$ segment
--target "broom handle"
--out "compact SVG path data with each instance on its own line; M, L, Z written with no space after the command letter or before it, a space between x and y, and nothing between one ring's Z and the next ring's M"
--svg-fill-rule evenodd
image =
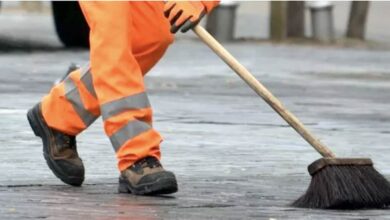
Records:
M292 127L311 145L324 157L335 157L335 154L327 147L318 140L292 113L288 111L278 99L263 85L242 65L216 40L202 27L199 25L193 28L194 31L202 41L206 44L232 69L260 96Z

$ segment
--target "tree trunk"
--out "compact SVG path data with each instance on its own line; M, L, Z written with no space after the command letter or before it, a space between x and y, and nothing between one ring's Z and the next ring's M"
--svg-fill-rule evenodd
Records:
M287 35L286 31L287 9L286 11L287 6L287 2L285 1L271 1L270 4L271 8L270 19L270 36L271 40L276 40L280 41L285 39Z
M303 38L305 34L305 18L305 2L303 1L288 1L287 6L287 37Z
M365 32L367 17L369 6L369 2L367 1L353 1L351 7L349 19L348 27L346 35L348 38L352 38L364 40L365 38Z

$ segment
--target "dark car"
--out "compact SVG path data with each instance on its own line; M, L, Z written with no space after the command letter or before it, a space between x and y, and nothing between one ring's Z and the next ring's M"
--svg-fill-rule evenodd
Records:
M87 23L83 15L80 7L77 1L52 1L51 3L55 26L56 31L62 43L67 47L89 47L89 28ZM1 7L1 0L0 2L0 9Z
M87 23L83 15L80 7L77 1L52 1L51 4L54 18L55 28L59 38L63 44L67 47L89 47L89 28ZM0 2L0 9L1 7L1 0Z
M61 40L66 47L89 47L89 28L87 23L83 15L80 7L77 1L52 1L52 5L55 27L60 40Z

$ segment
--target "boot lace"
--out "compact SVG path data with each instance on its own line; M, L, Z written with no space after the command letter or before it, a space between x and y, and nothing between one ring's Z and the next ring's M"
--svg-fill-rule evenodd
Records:
M66 135L64 134L58 133L55 135L58 142L60 143L59 146L61 146L62 149L68 149L66 148L75 149L76 147L76 141L75 136Z
M133 165L133 169L136 171L140 171L141 169L149 167L149 168L153 168L160 167L162 166L158 159L157 159L154 157L147 157L138 161Z

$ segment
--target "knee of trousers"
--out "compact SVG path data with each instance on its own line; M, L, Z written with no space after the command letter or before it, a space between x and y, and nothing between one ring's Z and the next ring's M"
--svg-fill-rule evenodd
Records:
M155 32L159 34L151 34L146 37L144 36L135 36L133 40L133 49L136 55L137 54L139 53L144 54L147 50L149 54L151 53L161 55L163 54L170 44L172 44L174 40L174 35L169 32L169 30L161 29ZM142 39L142 43L140 45L140 43L141 38Z
M164 31L162 35L160 35L160 37L156 40L157 42L158 47L163 50L165 50L169 45L173 43L174 39L174 35L172 34L168 31Z
M142 45L138 44L137 37L134 39L133 44L134 45L133 52L137 60L143 74L144 75L159 61L166 51L170 44L172 44L174 40L174 36L167 30L163 31L158 31L158 35L156 34L151 36L146 40L142 42Z

